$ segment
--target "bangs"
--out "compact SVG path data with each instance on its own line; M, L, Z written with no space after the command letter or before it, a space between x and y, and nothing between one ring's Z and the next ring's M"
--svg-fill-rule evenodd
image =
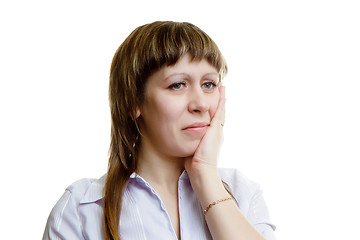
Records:
M218 71L220 76L222 76L227 73L227 66L224 58L213 40L204 32L193 24L188 23L166 22L154 22L156 23L148 24L140 27L134 31L138 31L136 35L140 37L134 41L134 54L133 69L137 76L142 78L146 78L163 66L167 66L174 65L180 58L186 54L190 54L193 60L198 60L205 59Z

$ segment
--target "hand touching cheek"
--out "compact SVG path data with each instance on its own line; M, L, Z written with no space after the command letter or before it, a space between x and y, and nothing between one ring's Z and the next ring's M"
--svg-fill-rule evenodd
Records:
M197 149L192 157L188 157L185 162L185 167L187 171L190 175L194 175L201 174L208 172L217 172L217 159L219 154L220 148L223 138L223 126L225 119L225 87L220 85L219 90L220 96L216 110L211 120L210 126L208 128L204 136L201 140Z

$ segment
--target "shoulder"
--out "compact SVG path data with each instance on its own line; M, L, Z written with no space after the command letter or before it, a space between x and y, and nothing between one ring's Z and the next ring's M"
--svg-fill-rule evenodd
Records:
M247 195L252 195L256 193L256 192L260 190L260 185L250 180L241 172L237 169L233 168L219 168L218 170L220 175L222 179L229 187L231 191L234 191L234 194L239 193Z
M218 171L223 181L227 185L228 189L236 200L241 211L245 214L247 214L251 208L258 198L262 196L262 191L261 193L260 185L250 180L242 173L239 170L231 168L220 168Z
M86 203L95 202L102 199L103 195L103 190L105 183L106 175L103 175L102 177L98 179L92 178L85 178L77 181L72 184L66 188L66 191L69 191L76 202L82 203Z
M44 239L52 239L51 235L52 236L61 236L73 239L77 239L77 236L81 236L82 228L80 218L78 214L78 210L79 206L83 203L95 202L102 199L102 191L103 187L104 177L101 178L97 179L85 178L77 181L68 186L63 194L53 208L48 218L47 223L44 234Z
M97 181L97 179L89 178L85 178L78 180L66 187L65 191L67 191L75 198L81 198L86 192L93 182Z
M55 205L51 213L51 215L59 215L64 214L64 209L69 205L73 205L73 207L76 207L80 202L85 195L89 188L96 179L84 178L73 183L67 187L66 187L65 191L62 196Z
M103 198L103 189L105 182L106 175L105 175L98 179L94 178L84 178L77 181L68 186L65 190L65 194L67 199L68 199L67 204L71 203L75 205L80 205L78 204L84 203L95 202ZM58 203L61 202L60 200Z

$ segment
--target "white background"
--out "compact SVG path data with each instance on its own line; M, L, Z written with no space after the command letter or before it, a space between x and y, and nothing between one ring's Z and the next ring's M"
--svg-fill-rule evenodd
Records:
M359 237L360 195L358 162L360 158L360 8L356 1L322 1L318 0L290 1L194 1L73 1L6 1L0 3L1 42L0 47L0 119L1 235L11 239L41 239L48 215L68 184L84 177L100 177L106 172L110 129L110 118L107 96L109 70L112 57L118 46L135 27L156 20L189 21L199 26L217 42L229 64L229 73L225 81L227 89L227 116L225 128L225 138L219 166L238 168L249 178L261 184L273 221L277 226L277 239L355 239Z

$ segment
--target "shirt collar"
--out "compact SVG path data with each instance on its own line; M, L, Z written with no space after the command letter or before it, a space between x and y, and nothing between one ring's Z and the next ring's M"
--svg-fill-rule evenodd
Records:
M92 182L88 188L84 195L81 199L80 204L93 203L103 199L103 191L105 183L106 178L106 174L100 178ZM130 176L130 182L134 181L139 181L145 184L150 187L146 180L141 177L141 176L134 172ZM184 170L179 179L179 180L183 179L187 179L189 178L187 172Z
M86 191L83 197L81 198L80 203L80 204L93 203L103 199L103 191L107 174L105 174L100 178L92 182ZM134 172L130 175L130 179L141 179L142 181L146 181L139 176L139 175Z
M96 180L91 183L84 195L81 199L79 204L92 203L102 199L103 197L103 190L105 183L106 178L106 174L101 177L101 178Z

